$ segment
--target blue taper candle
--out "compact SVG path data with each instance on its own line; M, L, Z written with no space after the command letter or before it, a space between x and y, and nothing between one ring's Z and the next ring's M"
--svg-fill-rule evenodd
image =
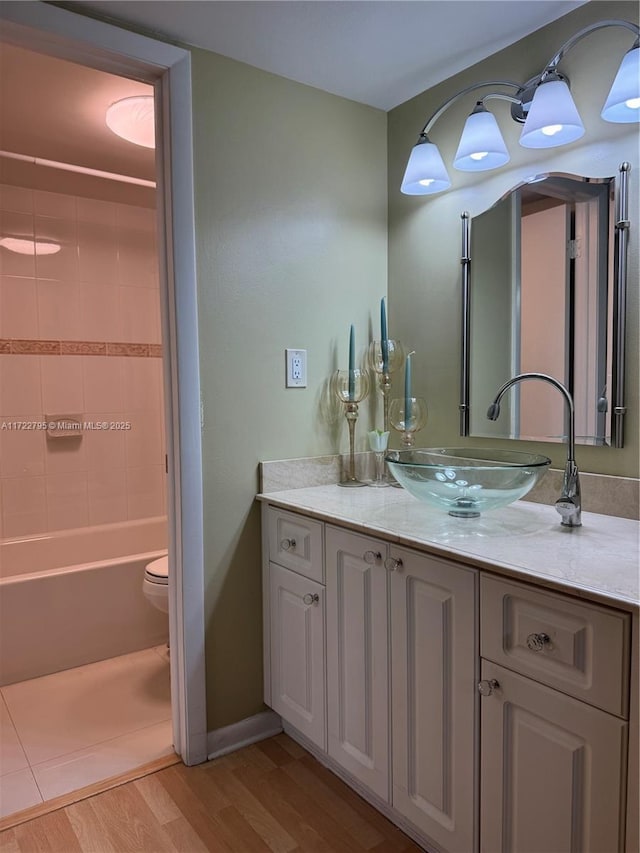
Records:
M412 382L411 371L411 359L412 353L409 353L406 358L405 369L405 430L408 428L412 413L412 397L411 386Z
M389 365L389 360L388 337L385 299L384 296L381 301L380 311L381 333L381 343L382 365L383 373L388 373Z
M350 327L349 352L349 362L348 385L348 390L349 400L353 401L355 394L355 336L354 327L352 324Z

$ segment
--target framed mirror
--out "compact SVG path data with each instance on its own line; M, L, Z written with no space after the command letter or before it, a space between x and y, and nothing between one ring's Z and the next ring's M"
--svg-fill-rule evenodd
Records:
M627 177L630 165L623 163L617 178L590 178L565 174L544 174L514 188L490 208L472 219L462 213L462 355L460 419L461 435L565 442L567 431L565 406L560 405L555 389L545 383L518 383L505 398L502 417L496 421L486 419L487 407L505 380L524 372L543 372L561 381L573 396L575 408L576 443L622 447L624 406L624 342L627 233Z

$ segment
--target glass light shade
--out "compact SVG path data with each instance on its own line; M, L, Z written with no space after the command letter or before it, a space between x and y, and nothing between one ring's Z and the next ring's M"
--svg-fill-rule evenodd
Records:
M628 123L640 121L640 47L635 47L626 53L619 68L604 106L601 113L602 118L607 121L617 123Z
M524 148L548 148L560 146L575 141L584 135L585 130L567 84L563 80L555 79L541 83L536 90L519 141Z
M111 104L107 111L105 120L107 125L112 132L130 142L148 148L155 148L155 133L154 100L153 96L135 96L122 99Z
M484 171L500 167L509 161L510 157L494 115L486 109L470 114L466 121L454 161L454 168L463 171Z
M401 192L410 195L422 195L433 194L445 190L451 186L451 182L439 151L436 145L430 142L426 138L420 140L412 149L401 186Z

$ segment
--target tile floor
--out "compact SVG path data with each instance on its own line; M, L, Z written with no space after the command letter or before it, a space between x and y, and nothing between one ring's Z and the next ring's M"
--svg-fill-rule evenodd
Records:
M0 817L10 814L137 767L172 752L170 685L168 649L160 646L11 685L0 688Z

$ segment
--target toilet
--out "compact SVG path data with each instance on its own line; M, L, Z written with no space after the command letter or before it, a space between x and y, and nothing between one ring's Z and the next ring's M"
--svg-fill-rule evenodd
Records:
M168 556L164 556L151 562L146 565L143 582L143 592L148 601L157 609L162 611L168 614Z

